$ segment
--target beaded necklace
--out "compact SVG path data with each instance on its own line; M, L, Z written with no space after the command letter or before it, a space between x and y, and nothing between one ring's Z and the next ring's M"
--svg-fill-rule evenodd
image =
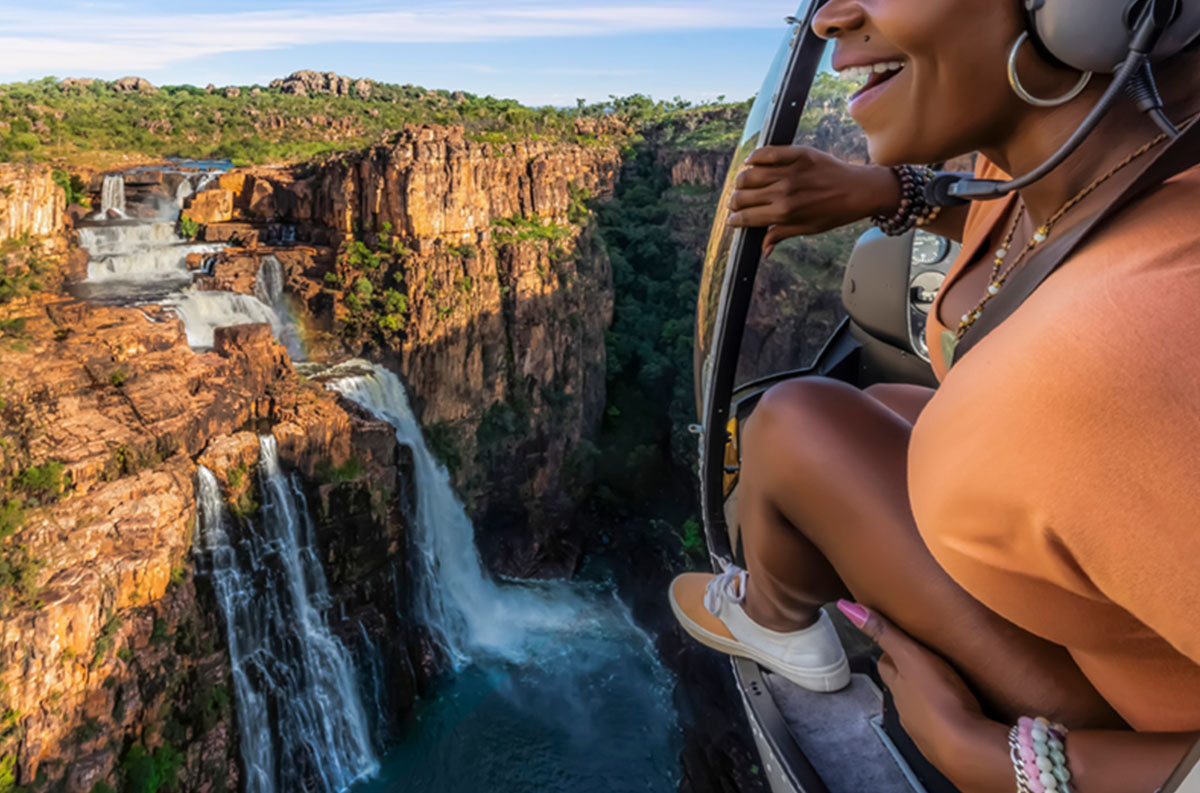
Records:
M957 344L980 317L987 304L998 294L1018 267L1024 263L1032 251L1047 240L1056 224L1072 209L1103 184L1127 166L1167 139L1167 135L1163 134L1148 142L1091 183L1069 200L1039 228L1006 268L1005 263L1009 259L1015 235L1021 221L1027 210L1023 202L1000 248L996 251L987 291L976 307L964 315L955 331L945 331L942 335L943 358L947 366L951 365L954 350Z

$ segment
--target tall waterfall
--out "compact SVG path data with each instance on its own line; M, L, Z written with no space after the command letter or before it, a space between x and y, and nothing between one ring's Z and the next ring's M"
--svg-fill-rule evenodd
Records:
M329 386L395 427L397 439L413 451L416 486L416 514L413 528L417 560L416 583L418 616L431 630L457 666L462 667L480 653L519 662L528 658L542 640L596 629L611 616L585 596L581 586L557 582L526 582L519 585L498 584L483 568L476 549L472 522L454 493L447 470L430 453L399 378L390 371L364 361L351 361L326 372Z
M199 499L202 523L199 543L210 563L213 584L226 624L234 682L246 793L291 793L307 789L306 780L316 780L322 793L344 790L378 770L351 657L340 641L331 633L322 613L330 604L324 573L314 545L313 530L302 493L280 470L274 437L262 436L258 477L263 502L259 519L234 527L223 504L216 477L204 467L199 470Z
M413 451L416 505L410 524L417 617L423 621L458 667L457 675L441 684L436 699L418 706L420 726L384 758L379 775L357 787L353 793L468 793L583 792L630 790L663 793L675 790L680 747L672 698L673 676L660 663L650 637L638 627L612 587L604 582L495 581L480 565L471 522L453 493L448 473L429 452L398 377L385 369L362 361L353 361L313 375L395 428L397 439Z
M125 188L124 174L110 174L103 177L101 196L101 216L107 216L109 210L114 210L122 216L126 215Z

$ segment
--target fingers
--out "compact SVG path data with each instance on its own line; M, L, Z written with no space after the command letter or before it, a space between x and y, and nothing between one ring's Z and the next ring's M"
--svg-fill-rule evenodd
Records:
M838 607L852 623L870 637L886 654L896 657L902 657L910 652L914 642L908 635L894 626L880 614L859 604L844 600L838 600Z
M736 212L749 207L767 205L779 199L778 192L767 189L740 189L734 191L730 198L729 207Z
M758 166L774 166L789 165L807 156L809 148L801 146L767 146L756 150L749 155L745 161L747 165Z
M761 206L749 207L732 214L727 221L728 225L735 227L762 228L771 226L783 220L782 213L773 203Z
M735 189L741 190L767 187L774 184L786 177L788 173L787 169L765 166L747 168L741 171L735 181Z
M773 226L768 231L764 243L764 250L768 247L773 248L779 243L790 238L811 233L811 229L798 225L778 224Z

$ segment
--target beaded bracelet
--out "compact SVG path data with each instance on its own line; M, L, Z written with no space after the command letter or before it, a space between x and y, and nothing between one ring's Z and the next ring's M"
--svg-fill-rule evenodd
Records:
M1072 793L1065 749L1066 728L1059 724L1053 724L1041 717L1034 719L1022 717L1009 733L1010 758L1013 762L1019 793Z
M926 199L925 188L934 175L932 170L924 166L899 165L891 168L901 184L901 201L896 213L890 217L880 216L872 216L872 222L888 236L901 236L917 226L925 226L937 219L942 207L931 206Z

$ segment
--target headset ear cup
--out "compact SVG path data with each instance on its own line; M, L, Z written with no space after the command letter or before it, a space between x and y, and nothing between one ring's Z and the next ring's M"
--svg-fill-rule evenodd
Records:
M1132 35L1130 25L1134 25L1152 0L1024 0L1023 4L1032 40L1039 53L1053 61L1082 71L1110 73L1126 58ZM1176 54L1200 35L1200 0L1176 0L1173 19L1152 54L1152 60L1159 60Z
M1055 67L1064 68L1072 68L1057 57L1044 43L1038 25L1038 12L1049 0L1024 0L1023 7L1025 11L1026 25L1029 32L1029 40L1039 57Z

